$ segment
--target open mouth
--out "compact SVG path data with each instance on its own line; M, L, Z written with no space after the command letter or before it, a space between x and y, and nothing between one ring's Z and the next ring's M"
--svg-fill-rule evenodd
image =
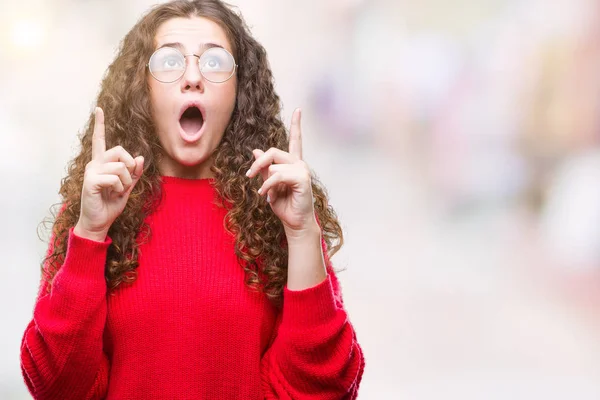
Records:
M204 119L200 109L195 106L191 106L185 110L180 119L180 124L182 129L187 135L191 136L195 136L199 132L203 125Z

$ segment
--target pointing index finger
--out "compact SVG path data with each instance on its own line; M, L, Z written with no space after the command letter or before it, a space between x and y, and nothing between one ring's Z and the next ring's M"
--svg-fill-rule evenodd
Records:
M106 150L105 132L104 115L103 111L100 107L96 107L95 112L95 118L93 134L92 139L92 159L100 159Z
M302 145L301 122L301 109L299 108L294 111L292 116L292 120L290 130L289 149L289 153L294 156L301 160L302 158Z

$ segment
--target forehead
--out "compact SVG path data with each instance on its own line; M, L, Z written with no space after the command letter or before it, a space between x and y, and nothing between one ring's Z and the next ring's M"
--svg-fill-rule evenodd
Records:
M186 52L195 52L205 43L212 43L220 45L232 53L232 49L224 30L218 24L211 20L203 17L192 17L188 18L173 18L164 22L157 30L155 38L155 44L157 48L166 43L181 43Z

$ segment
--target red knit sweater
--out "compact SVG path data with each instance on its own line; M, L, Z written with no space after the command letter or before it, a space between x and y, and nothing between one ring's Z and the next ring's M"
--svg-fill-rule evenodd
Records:
M324 282L306 290L292 291L285 287L283 307L280 312L261 294L252 291L244 284L244 273L235 256L233 237L225 231L223 225L225 210L214 205L215 193L211 180L191 180L163 177L164 198L158 209L147 219L153 234L148 242L141 245L137 280L132 284L123 284L108 295L104 272L110 237L103 243L80 238L70 230L66 257L54 280L50 293L46 294L45 284L41 284L32 319L24 333L21 349L21 363L24 380L35 399L301 399L355 399L364 367L364 359L353 329L343 308L338 282L327 259L328 276Z

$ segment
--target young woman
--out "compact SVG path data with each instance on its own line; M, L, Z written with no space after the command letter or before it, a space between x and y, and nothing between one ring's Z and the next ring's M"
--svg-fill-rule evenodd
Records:
M328 257L342 246L342 230L323 190L302 159L301 110L294 111L288 141L264 48L251 37L242 19L219 0L177 1L160 5L146 14L126 36L103 81L95 110L81 139L81 152L75 157L61 186L62 206L55 220L33 317L23 336L21 351L22 376L35 399L355 399L364 368L363 354L343 306L339 285Z

